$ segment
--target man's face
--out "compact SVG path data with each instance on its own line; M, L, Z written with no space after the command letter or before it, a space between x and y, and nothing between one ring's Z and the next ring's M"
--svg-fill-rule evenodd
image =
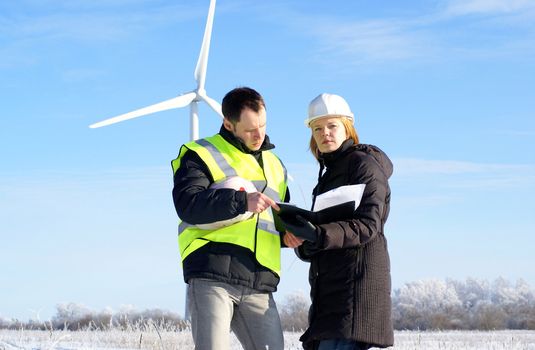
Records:
M262 107L258 113L248 108L244 108L241 112L240 117L240 121L234 125L228 120L224 118L224 125L226 129L230 131L246 145L249 150L254 151L259 150L264 141L266 132L266 110Z

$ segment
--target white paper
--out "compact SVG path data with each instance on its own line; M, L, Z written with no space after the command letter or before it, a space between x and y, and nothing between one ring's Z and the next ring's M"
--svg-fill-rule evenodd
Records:
M364 190L366 184L359 184L357 185L348 185L339 187L324 193L317 196L314 206L314 211L318 211L335 205L340 204L351 201L355 201L354 211L360 203Z

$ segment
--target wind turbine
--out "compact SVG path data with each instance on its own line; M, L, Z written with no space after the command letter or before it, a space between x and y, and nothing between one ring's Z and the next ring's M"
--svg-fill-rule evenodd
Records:
M220 104L215 100L206 95L205 85L206 73L213 21L214 14L215 10L216 0L211 0L201 48L194 74L195 79L197 83L197 87L192 91L164 101L136 110L110 118L100 122L95 123L89 126L91 128L98 128L131 119L166 110L184 107L190 104L190 136L191 140L199 139L198 103L202 101L206 102L215 112L223 118Z

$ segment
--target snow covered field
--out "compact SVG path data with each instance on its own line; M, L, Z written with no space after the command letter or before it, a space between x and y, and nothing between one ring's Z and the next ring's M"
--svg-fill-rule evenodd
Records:
M148 332L112 330L108 331L21 331L0 330L0 350L33 350L48 349L53 350L88 349L157 349L168 350L193 348L190 332L178 332L156 330ZM428 332L403 331L394 333L396 344L391 350L433 350L437 349L449 350L535 350L535 331L503 331L481 332L458 331ZM300 333L292 333L286 332L285 337L286 349L301 349L299 338ZM233 336L232 343L232 349L242 349L237 341Z

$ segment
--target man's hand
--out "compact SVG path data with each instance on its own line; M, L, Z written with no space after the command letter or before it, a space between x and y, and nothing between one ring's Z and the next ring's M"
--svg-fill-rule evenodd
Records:
M280 210L279 206L271 198L260 192L254 192L252 193L247 193L247 211L255 213L260 213L267 209L267 208L272 207L278 211Z
M304 240L299 238L295 236L291 233L287 231L286 232L283 236L283 241L286 246L290 248L295 248L303 244Z

